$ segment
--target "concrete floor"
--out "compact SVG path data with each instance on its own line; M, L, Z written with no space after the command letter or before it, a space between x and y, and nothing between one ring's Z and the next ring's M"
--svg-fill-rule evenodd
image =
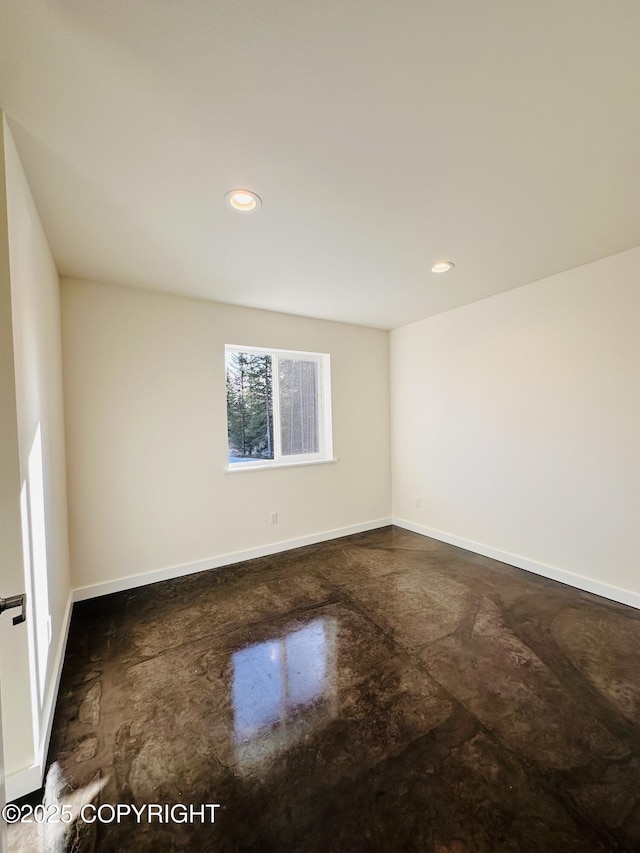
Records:
M120 823L76 824L57 849L112 851L306 851L427 851L457 853L472 851L640 851L640 612L397 528L384 529L75 605L49 758L59 772L56 796L75 805L71 791L102 804L220 804L214 822L170 823L124 815Z

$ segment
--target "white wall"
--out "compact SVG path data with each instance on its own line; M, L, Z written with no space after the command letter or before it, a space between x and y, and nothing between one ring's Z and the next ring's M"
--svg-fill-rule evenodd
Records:
M36 561L44 574L37 579L37 594L43 607L40 631L42 676L30 684L26 662L27 631L35 629L34 592L24 574L23 553L11 563L11 594L27 590L30 605L28 625L14 628L8 615L3 618L1 671L5 752L8 796L16 796L30 789L41 770L53 710L69 614L70 592L60 313L58 275L8 126L3 116L3 128L11 302L9 314L3 305L3 325L8 331L2 342L13 341L13 362L2 360L4 370L14 369L14 408L17 422L18 482L10 480L11 500L19 515L21 490L30 505L27 557ZM36 702L38 729L32 732L30 703ZM42 465L40 470L38 448L33 449L39 435ZM46 619L51 616L51 640L49 644ZM2 440L3 451L14 453ZM38 518L43 528L38 532Z
M62 280L62 302L71 554L74 587L97 586L94 593L118 587L108 584L124 577L188 566L220 565L236 552L275 548L279 543L390 519L388 334L382 331L74 280ZM226 473L227 452L224 353L225 343L330 353L331 358L334 454L340 460L334 464ZM279 525L269 526L269 512L278 511Z
M640 249L634 249L391 332L393 516L408 526L489 554L504 552L506 560L640 606L640 574L638 570L638 518L640 514L640 379Z
M3 121L0 113L0 595L4 597L24 592L20 506L20 477L11 301L11 287L6 195L6 177L3 134ZM2 716L4 729L11 737L4 736L5 772L31 764L34 758L35 750L30 726L18 727L15 733L8 729L9 722L19 720L25 708L30 709L30 678L23 678L22 673L29 673L27 634L27 625L13 627L9 612L0 619L0 686L2 694Z

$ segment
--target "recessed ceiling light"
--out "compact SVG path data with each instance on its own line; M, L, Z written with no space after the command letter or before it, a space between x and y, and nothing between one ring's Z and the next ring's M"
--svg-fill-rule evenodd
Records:
M434 273L443 273L448 271L454 268L454 263L449 261L444 262L439 262L434 265L430 270Z
M242 189L237 189L231 191L226 194L225 198L229 206L235 210L246 212L250 212L255 210L262 205L260 197L256 194L248 190Z

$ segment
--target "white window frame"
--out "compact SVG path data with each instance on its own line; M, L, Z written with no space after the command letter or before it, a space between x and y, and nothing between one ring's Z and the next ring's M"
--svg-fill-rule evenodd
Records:
M241 352L272 356L272 392L273 444L274 458L249 460L231 463L227 462L226 470L232 472L262 468L282 467L326 463L336 461L333 456L331 389L330 354L302 351L298 351L232 344L226 344L225 349L225 377L228 353ZM279 380L278 358L315 362L317 366L317 379L318 443L319 449L317 453L283 455L281 445ZM227 438L227 460L229 450Z

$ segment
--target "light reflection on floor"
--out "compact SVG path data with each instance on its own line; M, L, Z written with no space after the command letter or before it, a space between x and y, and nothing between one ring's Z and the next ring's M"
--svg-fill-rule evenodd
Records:
M234 735L237 760L240 766L253 767L293 744L306 734L327 724L336 714L335 674L336 670L336 619L321 618L283 636L249 646L234 653L232 657L232 685L231 690L234 715Z

